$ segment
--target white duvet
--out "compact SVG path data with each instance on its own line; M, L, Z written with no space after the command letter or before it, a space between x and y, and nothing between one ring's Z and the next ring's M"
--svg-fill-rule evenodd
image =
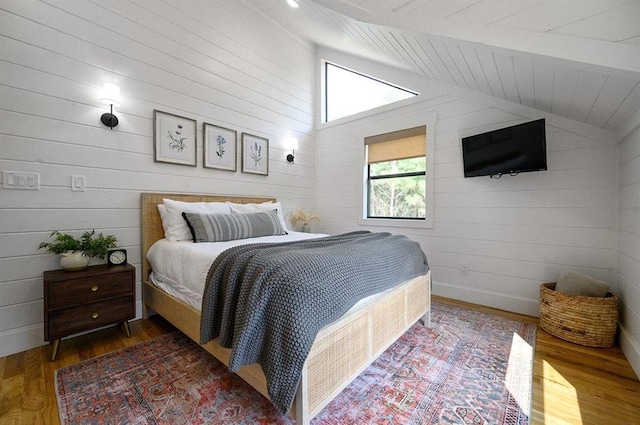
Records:
M199 310L201 309L203 291L207 274L215 258L225 250L234 246L252 243L264 243L293 241L317 238L327 235L295 232L290 231L288 235L270 236L224 242L201 243L185 242L172 242L165 239L159 240L153 244L147 253L147 258L153 271L150 277L152 282L161 289Z

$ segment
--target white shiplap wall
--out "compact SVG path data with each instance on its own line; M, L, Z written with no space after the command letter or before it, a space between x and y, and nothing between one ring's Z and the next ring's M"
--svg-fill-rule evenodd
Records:
M312 207L315 198L314 119L315 93L314 47L288 35L285 30L260 16L243 2L215 1L93 0L0 0L0 170L40 172L40 191L0 190L0 356L43 344L42 271L59 267L56 256L37 250L37 246L55 229L80 234L88 228L115 235L135 266L140 265L140 192L151 191L275 196L283 202L285 213L296 207ZM237 173L202 168L202 121L250 133L270 138L270 176L242 174L239 157ZM153 109L190 117L198 121L198 168L153 162ZM116 82L123 93L122 106L115 110L121 124L112 131L102 125L98 117L108 109L97 100L103 82ZM300 139L295 165L286 162L286 140L290 135ZM73 192L70 188L70 175L86 176L86 192ZM290 13L283 1L283 13Z
M394 117L419 117L436 112L435 138L428 137L428 143L435 142L435 204L434 225L431 229L389 227L389 231L406 234L420 243L427 254L432 269L435 294L537 316L539 284L552 281L565 269L573 269L615 284L615 232L617 173L617 146L608 134L598 132L587 126L522 106L475 95L444 84L423 84L417 87L400 73L328 51L319 51L321 57L421 92L419 98L347 119L319 126L317 138L317 213L322 217L321 230L330 233L367 228L358 224L359 210L360 150L357 139L365 126ZM540 118L547 117L548 171L491 179L487 177L464 179L462 166L461 137ZM469 265L469 276L460 274L460 264ZM385 229L376 227L367 229L376 231Z
M618 292L620 300L620 344L625 354L634 368L636 374L640 375L640 123L622 141L620 148L619 165L619 201L618 224Z

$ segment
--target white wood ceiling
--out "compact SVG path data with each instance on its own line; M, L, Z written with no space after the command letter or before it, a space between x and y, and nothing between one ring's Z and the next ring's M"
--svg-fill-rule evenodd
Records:
M303 39L315 44L350 53L472 90L616 132L640 110L640 0L312 0L299 0L300 9L289 9L284 0L246 0L249 5Z

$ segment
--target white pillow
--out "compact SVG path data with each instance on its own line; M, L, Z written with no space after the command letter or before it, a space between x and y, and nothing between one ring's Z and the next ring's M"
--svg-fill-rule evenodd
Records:
M164 232L166 237L168 230L167 213L166 206L163 204L158 204L157 206L161 220Z
M285 232L289 232L285 222L282 210L281 202L272 202L270 201L259 204L252 203L242 204L227 202L230 208L232 213L238 213L243 214L261 212L276 210L280 223L280 224Z
M168 199L162 199L167 211L166 218L167 225L165 229L165 238L171 241L193 241L192 235L182 215L183 212L210 214L231 214L230 206L223 202L185 202Z

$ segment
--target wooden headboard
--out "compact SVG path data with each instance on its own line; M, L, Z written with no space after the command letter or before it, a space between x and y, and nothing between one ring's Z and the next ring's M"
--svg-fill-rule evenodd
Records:
M264 202L275 201L275 198L236 196L216 195L180 194L174 193L141 193L141 257L142 271L141 282L147 281L151 271L150 266L146 258L146 253L153 244L164 237L164 232L157 205L162 204L164 198L186 202L225 202L227 201L237 203L260 203Z

